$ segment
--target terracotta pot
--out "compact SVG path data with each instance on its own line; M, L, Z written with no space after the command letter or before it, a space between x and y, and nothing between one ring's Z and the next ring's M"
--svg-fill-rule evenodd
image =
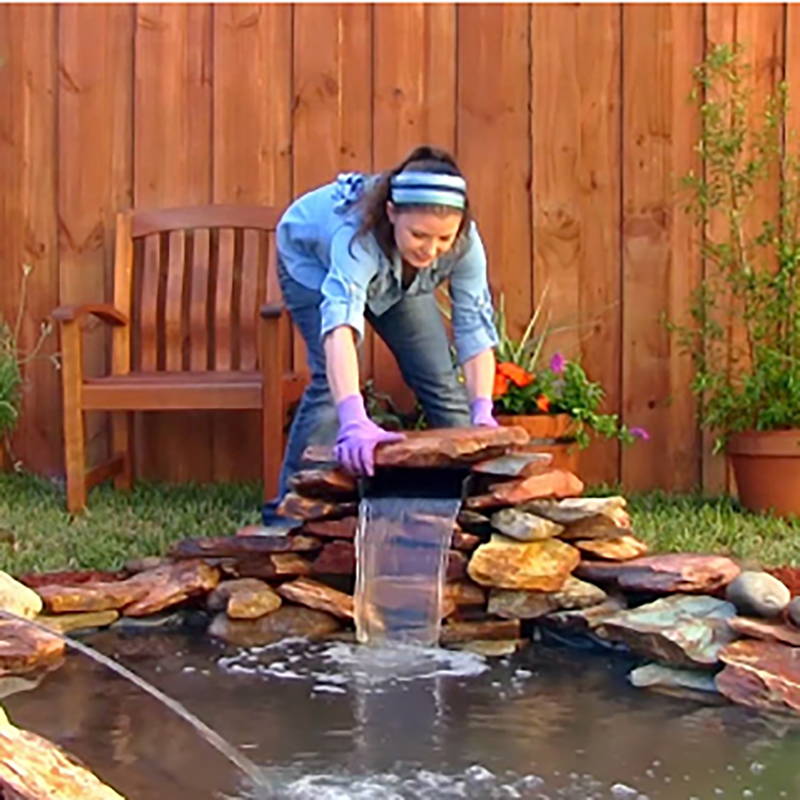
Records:
M733 468L740 501L744 507L754 511L766 511L771 509L781 516L794 515L800 516L800 429L787 430L758 432L750 431L732 435L727 446L727 453Z
M578 473L579 449L574 439L572 418L567 414L537 414L533 415L499 415L495 417L501 425L524 427L531 438L526 449L538 452L547 452L553 455L552 466L568 470L574 473Z

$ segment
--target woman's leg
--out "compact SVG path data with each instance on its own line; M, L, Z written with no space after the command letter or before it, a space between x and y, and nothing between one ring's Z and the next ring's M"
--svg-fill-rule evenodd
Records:
M404 297L381 316L366 313L368 320L395 356L405 381L415 393L425 412L426 417L431 427L458 427L471 425L466 387L458 381L450 352L447 334L434 295L431 293Z
M262 507L262 519L265 525L286 521L277 515L277 507L288 490L288 479L301 468L303 450L310 444L334 444L338 427L336 411L327 381L325 353L320 340L321 318L319 308L322 298L320 293L294 281L279 264L279 276L284 302L295 326L300 332L305 342L310 379L298 406L290 428L280 476L277 496Z

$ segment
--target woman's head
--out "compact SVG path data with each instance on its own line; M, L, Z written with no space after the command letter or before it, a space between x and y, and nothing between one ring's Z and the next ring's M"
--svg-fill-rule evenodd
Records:
M395 248L410 266L418 268L428 267L441 255L459 244L470 223L469 205L465 181L453 157L444 151L426 146L416 148L395 168L384 174L362 200L362 224L358 234L373 232L382 249L389 255Z

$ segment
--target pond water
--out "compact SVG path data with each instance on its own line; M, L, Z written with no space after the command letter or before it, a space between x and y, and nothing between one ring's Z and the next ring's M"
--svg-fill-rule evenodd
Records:
M375 650L341 642L309 643L295 640L249 650L230 649L197 634L171 633L124 634L106 630L83 640L117 659L185 705L264 768L272 793L258 791L184 722L140 690L76 653L35 689L2 700L13 722L60 743L131 800L196 800L203 798L350 800L399 800L451 798L503 798L591 800L715 800L719 798L800 798L800 730L792 720L761 715L744 708L661 695L629 687L625 675L634 662L620 653L582 650L538 641L512 656L488 660L470 653L438 650Z

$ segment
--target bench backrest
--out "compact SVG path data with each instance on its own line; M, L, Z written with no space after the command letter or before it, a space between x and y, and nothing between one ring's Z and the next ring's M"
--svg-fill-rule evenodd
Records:
M266 301L278 301L280 297L275 266L274 232L281 210L262 206L211 205L146 211L133 210L118 215L114 285L114 305L130 318L129 330L115 330L112 368L115 373L133 371L201 371L254 370L258 368L257 327L259 307Z

